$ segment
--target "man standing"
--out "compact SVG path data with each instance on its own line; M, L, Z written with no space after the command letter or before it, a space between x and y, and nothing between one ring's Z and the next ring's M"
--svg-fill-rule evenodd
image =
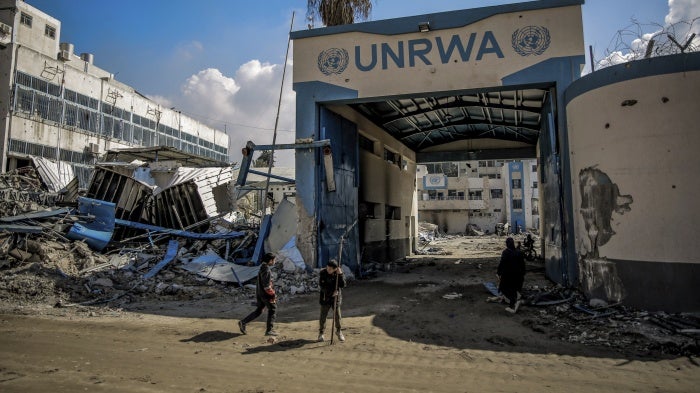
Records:
M276 316L276 294L273 286L271 268L274 264L276 260L276 256L272 253L266 253L263 257L257 277L256 290L256 309L243 319L238 322L238 325L242 334L247 334L246 329L246 325L253 320L260 316L264 308L268 309L266 332L265 336L276 336L279 334L273 329Z
M325 269L321 270L319 276L320 299L319 300L321 307L319 323L319 332L318 341L321 342L325 340L324 333L328 312L332 307L334 310L334 323L338 339L342 342L346 340L341 330L341 313L340 309L342 300L341 289L346 286L346 280L342 268L340 268L335 260L330 260Z
M502 253L501 259L497 270L497 274L499 278L499 291L509 300L509 305L506 309L507 312L513 313L517 312L520 302L518 298L523 285L525 272L525 263L523 253L515 247L514 239L509 236L506 240L506 248Z

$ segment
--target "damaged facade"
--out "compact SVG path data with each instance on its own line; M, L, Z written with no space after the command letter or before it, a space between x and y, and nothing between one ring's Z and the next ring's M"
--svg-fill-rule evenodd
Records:
M411 254L415 249L417 203L415 179L403 179L403 171L413 172L418 164L505 159L537 159L539 231L547 277L562 286L580 288L589 296L638 307L679 311L700 311L700 302L692 289L700 279L699 263L694 256L693 225L700 217L692 199L699 187L693 170L699 166L696 106L699 67L697 53L684 53L640 60L580 76L585 57L582 33L581 0L553 1L546 0L362 23L294 32L294 89L297 94L297 138L329 138L335 152L344 152L333 165L342 193L325 192L317 152L297 152L296 161L299 220L299 248L306 259L322 266L342 248L344 257L356 262L357 270L376 257L390 260Z
M468 161L452 163L436 163L418 166L417 179L419 220L438 224L443 233L470 233L469 227L487 233L496 233L496 225L508 223L510 233L519 233L531 230L535 232L539 231L539 199L536 160L486 160L482 161Z
M329 139L334 153L334 176L341 192L324 191L324 173L319 169L322 156L312 151L296 152L297 198L300 224L298 246L306 260L323 267L331 256L340 254L361 274L363 264L378 260L393 261L416 251L418 199L415 174L417 164L470 161L539 159L537 177L540 182L538 213L543 205L553 210L540 219L546 259L553 281L569 286L576 282L576 266L567 265L569 249L565 246L573 232L565 230L565 173L569 168L560 164L560 157L566 157L565 148L558 141L567 121L555 108L563 106L563 90L578 77L584 58L580 0L531 2L292 32L294 43L294 89L297 94L297 139Z
M700 90L691 87L700 85L700 53L695 52L639 60L606 68L582 77L567 90L567 110L573 200L572 213L576 237L574 244L582 288L592 296L652 310L683 311L700 311L700 299L695 293L700 279L700 262L697 257L694 226L700 221L700 211L694 197L700 190L696 169L700 167L697 104L700 100Z

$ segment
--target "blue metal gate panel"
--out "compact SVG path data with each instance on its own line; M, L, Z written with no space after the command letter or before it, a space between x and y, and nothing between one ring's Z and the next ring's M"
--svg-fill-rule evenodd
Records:
M319 195L318 199L319 203L318 214L319 223L318 228L318 259L320 268L325 266L330 259L336 259L340 258L340 262L350 267L354 272L359 273L358 236L357 220L358 214L358 166L359 158L357 136L357 128L355 124L322 107L320 111L320 139L330 139L333 158L333 166L336 191L327 191L326 179L323 164L323 152L320 148L316 157L319 183L318 191ZM342 240L342 255L339 254L341 247Z

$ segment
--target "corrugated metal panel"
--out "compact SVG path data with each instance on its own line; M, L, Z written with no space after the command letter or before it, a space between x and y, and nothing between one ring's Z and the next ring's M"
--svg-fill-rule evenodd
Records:
M227 201L223 201L222 198L229 199L224 189L233 179L233 170L229 167L223 168L178 168L168 185L163 188L164 190L187 182L192 181L195 185L207 215L211 217L223 212L230 211L230 207ZM215 192L223 186L224 193Z
M43 157L36 156L32 156L33 163L42 180L47 187L49 192L57 193L64 189L70 182L75 177L72 166L68 163L60 163L51 161Z

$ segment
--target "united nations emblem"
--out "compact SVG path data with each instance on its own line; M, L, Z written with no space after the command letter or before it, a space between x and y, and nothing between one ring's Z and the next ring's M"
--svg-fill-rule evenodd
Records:
M515 31L512 36L512 46L516 52L522 56L537 55L541 55L549 47L551 39L548 29L542 26L528 26Z
M341 74L346 68L349 62L349 57L348 53L345 49L337 48L330 48L321 52L318 57L318 67L321 72L326 75L337 74Z

